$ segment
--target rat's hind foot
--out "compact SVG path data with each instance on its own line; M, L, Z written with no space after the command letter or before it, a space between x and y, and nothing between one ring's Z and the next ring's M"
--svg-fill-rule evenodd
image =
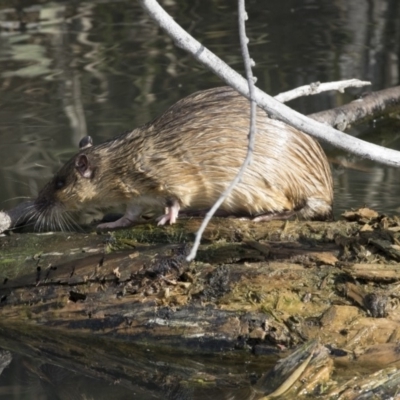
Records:
M292 210L287 210L289 211L284 211L279 213L275 213L260 215L252 219L253 222L269 221L276 220L284 220L288 219L294 215L296 214L296 212Z

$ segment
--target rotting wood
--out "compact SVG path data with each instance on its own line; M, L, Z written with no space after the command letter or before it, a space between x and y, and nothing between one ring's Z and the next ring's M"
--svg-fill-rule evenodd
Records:
M322 344L329 345L332 353L342 355L332 359L335 364L356 366L371 357L370 371L400 364L394 343L400 335L399 291L396 254L384 249L395 246L399 239L398 219L362 211L351 214L350 221L325 222L277 221L261 224L231 219L215 219L206 232L198 261L190 264L185 262L186 242L190 241L199 224L199 219L183 219L175 226L161 228L150 224L108 234L83 233L77 234L15 234L0 238L1 253L0 322L1 329L0 346L11 348L10 335L29 341L29 334L38 330L56 343L66 335L71 338L107 338L121 344L149 347L157 346L191 356L218 353L242 356L250 351L259 355L271 353L271 349L288 348L311 339L320 339ZM326 368L319 373L331 376L332 368ZM386 349L374 360L374 355L379 348ZM381 295L385 297L385 302L376 301Z

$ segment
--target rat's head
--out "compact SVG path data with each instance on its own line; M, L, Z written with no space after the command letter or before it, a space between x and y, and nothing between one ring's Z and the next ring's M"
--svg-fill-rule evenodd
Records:
M72 221L68 213L81 210L87 208L92 203L99 203L98 198L102 195L99 191L98 174L100 170L97 156L91 143L91 138L83 138L80 144L80 152L70 159L43 188L39 193L34 205L36 213L35 217L36 223L36 227L40 229L47 228L54 229L68 227Z

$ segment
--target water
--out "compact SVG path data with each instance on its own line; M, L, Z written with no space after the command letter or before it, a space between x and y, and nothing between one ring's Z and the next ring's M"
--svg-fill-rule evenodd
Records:
M175 48L171 40L147 17L136 3L120 1L35 3L27 2L26 8L14 9L4 0L0 9L2 29L0 40L0 207L9 208L25 197L34 197L43 183L76 149L81 137L89 133L99 142L149 121L179 99L192 92L222 84L219 79L199 65L184 52ZM372 90L399 84L399 6L395 0L369 2L361 0L350 2L310 1L270 1L267 7L254 0L248 1L250 50L257 64L254 70L259 86L269 93L274 94L311 82L356 78L373 81ZM326 149L333 163L335 180L335 211L337 215L345 209L367 205L385 213L397 212L398 187L395 170L361 160L331 149ZM221 1L202 1L189 2L169 1L167 8L180 24L237 70L243 72L236 25L236 5ZM394 116L376 121L373 125L357 126L351 133L359 137L399 149L398 119ZM362 90L353 90L343 95L333 92L293 101L291 105L304 114L344 104L354 98ZM352 169L337 167L342 158L351 159Z
M196 91L224 84L180 49L143 13L137 2L105 0L81 2L24 1L16 9L12 0L1 0L0 7L0 208L10 208L26 197L36 196L38 189L66 159L76 151L80 138L90 133L96 143L147 122L184 96ZM272 95L312 82L355 78L372 81L371 91L399 84L400 26L400 5L398 0L340 0L333 2L329 0L247 0L249 19L247 26L251 54L257 64L254 70L258 86ZM331 148L325 148L333 166L335 189L335 215L346 209L366 205L387 214L399 212L398 170L360 159ZM168 0L163 3L178 22L206 46L239 72L243 73L236 23L236 3L219 0ZM360 138L400 150L400 121L396 114L354 127L350 132ZM345 104L355 98L362 90L351 90L343 94L332 92L290 102L292 107L306 114Z

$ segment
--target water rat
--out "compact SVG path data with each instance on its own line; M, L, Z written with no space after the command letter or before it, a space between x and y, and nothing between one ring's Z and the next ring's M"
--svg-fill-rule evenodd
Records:
M235 176L245 157L249 127L249 101L229 87L219 87L195 93L179 101L150 123L97 145L85 138L82 142L80 151L66 163L40 192L34 204L37 228L58 225L62 228L65 212L86 209L105 209L118 205L126 206L126 214L115 222L99 224L99 228L108 229L132 226L146 208L157 206L165 208L165 214L158 219L158 224L175 223L180 210L208 210ZM331 171L324 152L316 140L282 122L268 118L264 110L257 109L257 134L253 160L241 181L221 207L222 213L251 217L257 221L288 217L296 213L305 219L325 219L331 216L333 196Z

